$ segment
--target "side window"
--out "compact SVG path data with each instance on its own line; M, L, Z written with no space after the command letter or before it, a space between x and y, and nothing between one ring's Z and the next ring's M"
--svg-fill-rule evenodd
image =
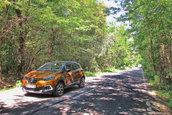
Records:
M77 64L75 63L71 64L73 65L73 69L75 70L80 68L81 67Z
M82 67L78 64L77 63L77 68L81 68Z
M67 64L66 67L66 69L72 70L71 64Z
M72 66L73 66L73 70L76 70L77 68L75 63L73 63Z

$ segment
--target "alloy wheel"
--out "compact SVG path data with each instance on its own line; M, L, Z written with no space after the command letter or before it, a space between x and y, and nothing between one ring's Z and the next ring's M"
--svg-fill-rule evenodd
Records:
M55 94L56 92L56 96L59 96L63 95L64 91L64 86L62 82L61 82L57 84L56 89L56 90Z

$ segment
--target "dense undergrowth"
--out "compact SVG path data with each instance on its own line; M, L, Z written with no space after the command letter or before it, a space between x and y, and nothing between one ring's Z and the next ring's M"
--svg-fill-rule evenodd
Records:
M172 84L171 83L167 83L169 82L168 79L165 79L164 82L160 83L160 81L158 80L160 80L158 75L153 75L155 76L151 77L147 75L149 80L149 82L153 91L154 89L156 91L158 96L162 98L168 102L168 107L172 108Z

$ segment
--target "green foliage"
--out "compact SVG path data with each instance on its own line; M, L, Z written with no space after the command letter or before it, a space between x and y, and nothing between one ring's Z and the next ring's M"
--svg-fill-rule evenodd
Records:
M0 24L1 30L6 31L5 28L9 31L5 34L0 34L0 36L3 35L3 39L1 51L2 51L2 57L0 67L1 65L4 73L14 73L19 74L20 72L23 74L36 68L44 63L48 61L69 60L76 61L80 63L87 70L98 71L100 70L95 59L98 55L96 52L102 49L94 49L95 44L100 45L102 40L104 37L104 30L106 29L105 16L103 4L99 3L95 0L89 1L81 1L75 0L69 1L65 0L51 1L40 0L36 1L32 1L28 0L12 2L10 1L3 1L1 0L0 11L4 15L0 16ZM18 70L20 65L22 65L22 69ZM21 36L23 36L23 40L21 43ZM16 20L22 20L20 22Z
M172 70L168 69L165 71L167 72L167 76L172 76Z
M102 72L95 72L85 71L84 74L86 77L93 76L94 76L101 73Z
M16 83L16 87L19 88L22 86L21 80L17 80Z
M160 91L159 90L158 95L168 101L168 107L172 108L172 99L171 101L172 97L172 91L170 90L171 91L162 90L164 91Z
M170 98L172 95L172 91L168 91L162 90L164 91L158 92L159 95L167 99L171 99Z
M115 72L115 70L116 72L115 67L108 67L104 69L103 72Z
M136 66L138 62L137 59L138 53L132 50L133 41L127 41L132 35L126 31L125 26L115 27L108 27L106 23L107 8L101 3L96 0L74 0L70 1L64 0L42 0L32 1L28 0L8 1L0 0L0 13L2 14L0 17L0 36L2 39L0 46L0 66L3 74L14 74L19 77L16 79L21 79L20 76L22 76L26 73L30 71L35 69L45 63L51 61L75 61L79 62L85 71L97 72L105 70L106 71L115 71L114 67L124 69L127 67L132 67L134 63ZM9 77L3 76L7 79Z
M156 75L154 77L154 83L157 83L155 84L159 83L159 77L160 76Z
M170 100L168 104L168 107L172 108L172 100Z
M114 38L113 43L113 45L109 47L106 53L102 58L104 58L104 61L106 65L104 66L107 67L111 67L115 66L118 69L124 69L128 67L131 68L133 66L134 66L138 65L138 61L139 63L137 56L138 58L138 53L136 51L132 50L132 46L133 42L132 39L130 42L129 40L131 36L131 34L127 32L127 29L126 31L125 26L122 26L118 27L113 27L113 29L110 28L109 30L112 32L113 32L115 40ZM109 63L110 62L112 63Z
M125 70L127 68L124 66L122 66L117 69L121 70Z
M9 90L17 87L15 86L13 87L0 89L0 92Z
M165 77L170 74L169 70L172 70L172 64L170 60L172 60L171 52L171 44L169 43L172 43L171 32L172 32L170 26L172 23L171 18L172 20L172 13L171 15L172 9L171 5L171 0L156 0L152 1L140 0L124 0L122 3L122 7L129 12L119 18L119 20L125 21L126 20L130 21L130 28L127 32L133 33L132 34L134 41L133 47L138 51L141 57L140 63L143 65L143 68L146 74L150 79L154 79L154 75L158 75L159 77L159 81L154 80L156 81L154 82L166 82Z
M22 84L20 80L17 80L16 83L16 85L12 87L6 87L2 89L0 89L0 93L2 91L10 90L16 88L21 88Z

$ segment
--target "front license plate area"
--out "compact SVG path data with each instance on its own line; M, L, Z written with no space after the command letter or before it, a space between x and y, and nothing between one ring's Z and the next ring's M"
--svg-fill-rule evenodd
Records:
M36 85L26 85L26 88L36 88Z

